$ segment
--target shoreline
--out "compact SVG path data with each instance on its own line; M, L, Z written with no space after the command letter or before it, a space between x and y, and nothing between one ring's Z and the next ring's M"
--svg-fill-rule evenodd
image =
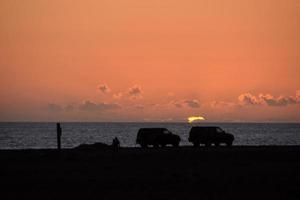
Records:
M121 146L120 149L123 150L139 150L137 149L144 150L163 150L170 149L168 150L175 149L186 149L203 150L208 149L212 150L217 149L225 149L223 150L230 149L240 150L245 149L258 149L256 150L263 149L284 149L293 148L297 149L298 147L300 150L300 145L233 145L229 147L225 145L221 145L217 147L213 145L209 147L207 147L202 144L198 147L194 147L193 145L184 145L177 147L170 146L162 147L155 148L151 146L148 147L143 149L140 145L132 146ZM112 146L110 144L100 143L96 143L92 144L81 144L87 146L87 148L79 148L81 145L71 148L61 148L61 151L84 150L88 149L97 151L106 150L112 149ZM4 149L0 149L0 153L3 152L25 151L58 151L57 148L27 148L23 149L15 148L16 149L11 148L8 148ZM94 145L98 145L99 144L104 146L99 148L98 147L94 147Z

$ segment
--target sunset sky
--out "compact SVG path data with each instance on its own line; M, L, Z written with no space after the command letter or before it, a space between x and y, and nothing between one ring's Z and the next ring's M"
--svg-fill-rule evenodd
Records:
M149 1L133 0L28 0L24 1L0 0L0 121L165 121L169 122L186 121L188 116L203 116L207 121L228 122L300 122L300 0L294 0L168 0L153 0Z

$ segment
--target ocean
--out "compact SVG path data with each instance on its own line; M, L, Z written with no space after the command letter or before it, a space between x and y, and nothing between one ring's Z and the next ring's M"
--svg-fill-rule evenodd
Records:
M121 146L128 147L133 147L137 146L135 143L136 135L139 129L139 128L154 127L163 127L167 128L172 132L179 135L182 140L180 145L192 145L188 141L188 137L189 131L192 126L218 126L235 136L234 145L300 145L300 123L201 123L197 124L179 123L93 123L80 122L76 123L61 123L62 129L62 148L72 148L82 144L92 144L98 142L109 144L111 143L114 137L118 137L121 143ZM26 149L49 148L56 148L56 123L36 123L32 122L28 123L17 123L0 123L0 149Z

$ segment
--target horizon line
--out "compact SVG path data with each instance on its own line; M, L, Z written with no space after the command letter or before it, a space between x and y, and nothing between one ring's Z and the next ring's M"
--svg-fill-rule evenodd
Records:
M33 121L0 121L0 123L171 123L180 123L184 124L184 123L192 125L195 124L215 123L258 123L291 123L295 124L300 123L300 121L208 121L196 122L190 123L186 121L58 121L37 121L31 120Z

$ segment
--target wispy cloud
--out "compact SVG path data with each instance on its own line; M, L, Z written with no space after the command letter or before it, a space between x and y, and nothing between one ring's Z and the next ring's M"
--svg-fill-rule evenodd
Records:
M56 111L54 112L58 111L62 111L63 110L62 106L58 105L60 104L52 103L48 103L47 108L49 111Z
M199 101L195 99L191 99L193 100L185 100L184 102L188 107L193 108L199 108L201 105Z
M237 105L237 104L232 102L218 101L212 101L210 104L211 107L214 108L218 108L216 109L221 108L221 109L224 108L231 108Z
M100 102L102 103L97 103L87 100L88 101L84 101L80 106L79 104L79 109L85 111L103 111L119 109L122 107L118 104L112 103L106 103Z
M170 104L178 108L182 108L183 106L183 104L179 101L173 100L168 104Z
M187 100L173 100L169 102L169 104L178 108L182 108L186 107L193 108L197 108L201 107L201 103L198 100L194 99L189 100L185 99Z
M64 109L66 111L73 111L75 108L75 106L71 104L69 104L65 106Z
M142 98L142 92L143 94L142 87L139 85L134 85L133 87L129 88L128 93L128 94L132 99L141 98Z
M113 98L116 99L121 99L123 95L120 91L119 93L113 94Z
M108 93L112 90L105 84L100 84L102 85L98 85L97 89L101 92L104 93Z

